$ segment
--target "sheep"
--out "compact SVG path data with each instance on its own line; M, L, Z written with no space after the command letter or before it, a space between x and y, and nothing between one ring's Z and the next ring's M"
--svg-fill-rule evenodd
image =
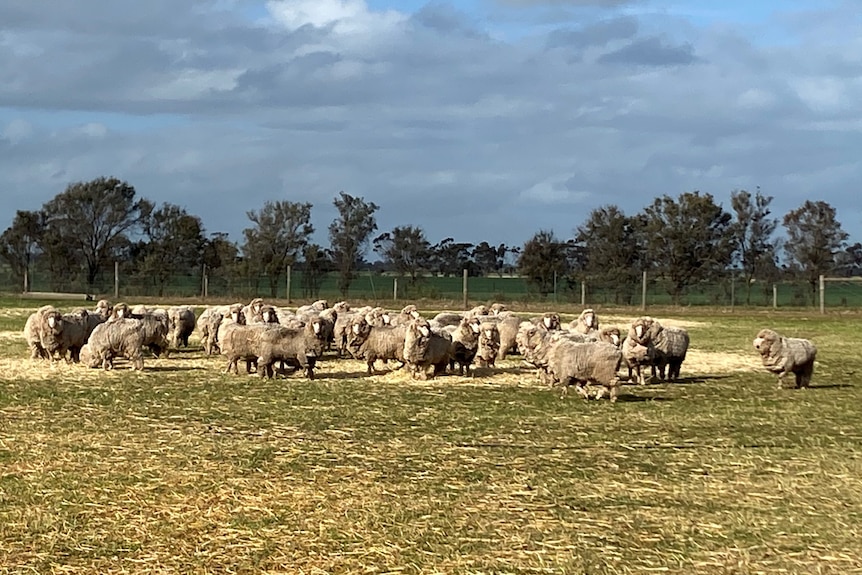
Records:
M685 359L690 341L690 337L687 331L681 327L671 326L662 327L658 322L654 322L652 340L655 347L655 355L652 367L654 371L653 376L657 370L660 379L664 382L667 374L667 380L674 380L679 379L681 366Z
M232 306L228 305L222 305L218 306L210 306L204 309L198 317L196 321L196 325L200 332L200 338L203 348L208 355L218 352L218 330L224 318L230 316ZM236 306L241 304L233 304Z
M595 396L599 400L607 390L611 402L615 402L618 396L619 380L617 374L622 358L622 352L613 344L602 342L577 343L563 340L552 343L546 369L553 380L563 386L565 395L569 385L575 384L579 393L586 398L590 397L589 384L597 384L601 386Z
M102 321L99 316L82 309L70 314L61 314L58 310L49 311L42 316L41 341L42 348L46 351L49 357L53 357L55 352L59 358L65 358L68 351L70 362L78 362L80 349L86 342L93 329Z
M495 323L489 322L482 322L480 325L479 339L475 358L477 363L482 367L494 367L495 363L500 347L500 335L498 327Z
M439 313L432 318L432 322L442 327L449 326L457 326L465 316L462 313L445 311Z
M521 318L514 314L510 314L502 317L497 324L500 340L499 349L497 359L504 360L508 354L517 351L517 336L522 322Z
M148 348L155 358L167 357L167 352L170 346L168 338L170 330L169 320L167 312L162 309L155 309L147 313L141 314L132 313L131 318L141 321L141 329L143 336L143 345Z
M257 362L259 355L261 337L267 330L274 329L269 325L263 324L248 325L236 322L232 322L220 327L219 347L221 354L227 357L228 361L224 373L233 373L238 374L237 362L243 359L246 363L246 373L251 373L251 366Z
M760 353L763 366L770 372L778 375L778 389L786 387L783 380L788 373L793 373L795 377L795 388L806 388L810 386L817 350L815 344L808 339L784 337L772 329L761 329L753 341L754 348Z
M106 321L111 315L113 307L108 300L102 299L98 301L94 310L94 313L102 318L103 321Z
M389 325L399 325L408 323L414 319L421 317L417 307L413 303L403 307L399 314L389 315Z
M470 374L472 364L478 350L479 336L481 329L481 323L478 317L475 316L471 317L465 317L453 331L451 335L452 344L450 352L450 370L454 371L454 367L457 362L458 370L459 375L464 375L465 370Z
M239 303L229 305L228 312L222 319L215 334L216 336L216 342L219 346L222 339L222 335L227 325L233 324L246 325L246 319L244 314L242 311L243 305ZM283 323L280 320L279 323Z
M131 310L127 303L119 302L112 307L110 316L109 321L128 318L131 316Z
M621 351L612 344L603 342L592 342L580 343L558 336L536 325L519 333L519 345L526 360L537 367L541 378L544 382L552 385L558 383L563 385L565 395L569 385L575 384L579 393L586 398L591 396L589 384L596 383L602 387L594 396L599 399L608 391L612 402L617 399L619 382L617 371L623 356Z
M444 333L436 333L432 330L429 322L423 318L418 318L408 323L406 329L403 353L404 361L409 365L413 378L424 379L428 377L427 369L433 365L432 378L445 371L450 362L452 345L452 340Z
M626 337L621 346L624 361L628 369L628 377L630 381L634 381L642 385L646 383L646 379L642 368L653 365L655 350L654 346L638 343L637 339L632 337ZM633 374L637 377L633 379Z
M273 364L277 361L292 364L305 370L308 379L314 379L314 369L317 360L322 354L326 340L326 336L322 327L322 319L310 321L303 329L295 329L278 327L268 329L260 335L260 339L258 353L258 373L261 377L272 378L274 374Z
M170 343L176 348L189 346L189 338L196 326L196 318L193 309L188 306L174 306L167 309L167 314L169 325L169 332L168 336Z
M469 310L464 314L467 317L481 316L485 316L490 315L490 311L488 307L484 304L480 304Z
M122 356L131 361L133 370L143 370L142 348L144 344L144 336L141 320L119 317L114 320L98 324L81 350L81 359L88 367L97 367L101 365L105 370L113 368L113 357Z
M542 316L531 319L531 322L539 326L547 331L552 331L561 329L561 322L559 314L552 312L545 312Z
M404 342L407 325L393 326L371 326L364 317L356 317L350 325L347 349L355 359L364 360L367 364L367 373L370 375L374 373L373 363L378 359L386 361L391 359L399 361L401 365L397 369L404 366Z
M622 344L622 334L620 328L613 326L607 326L596 331L594 331L587 335L587 341L601 341L615 345L617 348L621 348Z
M264 300L258 297L251 300L250 303L242 308L242 312L245 317L247 325L265 323L261 313L264 306Z
M583 310L576 319L569 323L569 329L578 333L589 334L599 329L599 323L598 318L594 310L590 308Z
M315 315L320 312L330 307L327 300L318 300L308 305L300 306L296 311L296 316L302 316L309 313Z
M502 303L495 302L490 305L489 310L490 314L494 316L500 316L503 312L507 311L507 306Z
M23 334L29 350L31 359L50 359L50 355L45 349L42 344L42 337L43 317L49 313L57 310L53 306L47 305L40 308L28 316L23 329Z

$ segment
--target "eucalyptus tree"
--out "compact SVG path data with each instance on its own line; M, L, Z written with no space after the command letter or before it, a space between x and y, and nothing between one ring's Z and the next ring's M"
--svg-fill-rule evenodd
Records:
M0 258L8 264L18 284L28 288L27 284L34 261L40 250L39 245L42 237L44 224L44 216L41 212L23 211L18 210L10 226L0 236Z
M806 200L802 206L786 214L783 218L783 225L787 234L787 241L785 245L785 251L791 267L800 273L809 284L813 304L815 300L820 275L828 275L836 270L839 255L845 247L849 236L843 229L836 216L836 211L828 202Z
M137 260L136 270L140 277L145 278L156 286L158 296L163 296L168 282L173 277L200 275L206 241L203 225L199 217L191 215L182 207L169 203L165 203L158 209L153 211L143 222L143 240L136 246Z
M776 275L778 243L774 236L778 223L777 218L772 218L769 206L773 199L773 196L764 196L758 188L754 195L744 190L738 190L731 193L731 204L735 217L732 227L732 233L735 245L734 256L742 271L746 290L746 304L750 304L751 296L751 288L756 278L766 279Z
M71 255L83 265L87 284L91 288L104 265L126 255L131 244L131 236L139 232L154 207L148 200L137 198L135 188L128 183L112 177L101 177L90 181L70 184L65 191L43 205L42 210L45 216L43 251L53 260L65 258Z
M267 278L271 297L276 298L280 280L286 273L287 268L295 263L315 229L310 222L312 204L287 201L267 201L260 210L247 212L247 216L254 225L243 230L244 240L242 252L250 271L264 274Z
M570 270L570 248L572 244L559 240L551 230L540 230L529 240L525 243L520 253L517 264L519 273L543 296L554 293L557 281L564 279Z
M668 283L668 290L675 304L679 304L682 296L689 287L701 281L714 279L722 275L731 261L734 246L731 215L715 202L712 195L695 191L681 194L677 199L664 195L645 208L643 213L646 253L651 265Z
M374 250L384 261L388 268L403 276L407 276L410 280L410 285L415 287L419 280L422 273L430 268L432 261L432 254L431 245L426 238L423 230L419 227L409 225L405 226L397 226L390 231L380 235L373 240Z
M375 213L379 208L375 203L349 195L342 191L333 203L338 211L338 217L329 225L329 234L330 244L329 255L338 273L338 288L343 297L347 296L351 283L356 277L356 271L367 250L370 236L377 228Z

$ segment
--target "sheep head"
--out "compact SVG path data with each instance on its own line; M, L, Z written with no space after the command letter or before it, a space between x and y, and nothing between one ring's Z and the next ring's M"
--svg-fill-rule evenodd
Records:
M772 349L780 340L778 333L770 329L763 329L758 332L756 337L753 341L754 348L764 357L769 356Z

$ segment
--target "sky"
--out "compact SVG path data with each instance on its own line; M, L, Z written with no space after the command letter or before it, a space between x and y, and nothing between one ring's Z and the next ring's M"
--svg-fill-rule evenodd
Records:
M328 225L338 216L332 202L341 191L377 204L378 234L403 225L419 226L432 244L450 236L460 242L521 245L540 230L552 230L559 239L570 239L594 209L613 204L632 216L661 196L697 191L710 194L729 211L731 191L746 190L772 196L772 213L779 218L810 200L829 202L852 242L862 241L862 15L858 0L502 0L424 1L408 0L84 0L77 2L2 0L0 8L0 230L9 226L17 210L37 210L71 184L110 175L125 181L157 206L168 201L201 218L207 234L221 232L240 244L251 212L276 199L311 203L316 242L328 246Z

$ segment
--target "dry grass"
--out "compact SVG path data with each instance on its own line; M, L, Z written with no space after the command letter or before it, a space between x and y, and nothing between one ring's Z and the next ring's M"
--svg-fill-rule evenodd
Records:
M862 447L856 379L862 359L841 359L857 343L845 341L859 323L856 317L829 318L816 326L821 352L813 390L780 392L741 343L757 325L750 317L691 317L693 347L680 383L626 387L619 403L587 402L546 390L516 357L494 370L479 370L475 378L449 376L415 383L402 370L365 377L362 362L323 361L313 383L298 376L271 381L222 374L223 361L192 349L162 360L148 360L142 373L30 362L11 324L0 341L0 572L72 573L862 573L859 521L862 514ZM794 321L777 318L779 326L789 330ZM10 316L23 325L24 312Z

